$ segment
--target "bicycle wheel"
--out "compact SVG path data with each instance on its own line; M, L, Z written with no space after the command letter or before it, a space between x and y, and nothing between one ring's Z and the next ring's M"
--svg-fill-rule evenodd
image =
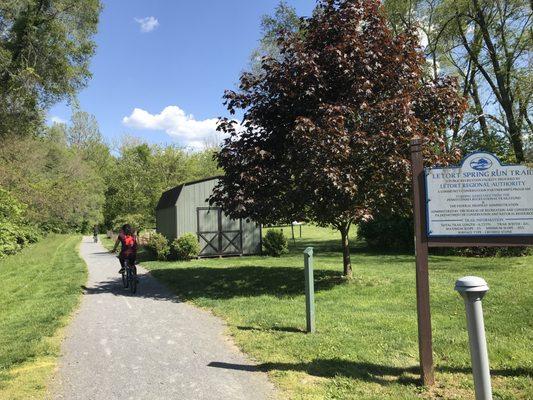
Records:
M123 266L121 276L122 274L122 279L123 287L126 288L128 287L128 279L127 272L128 270L127 261L125 261Z
M134 294L136 293L137 289L137 277L133 268L135 267L129 267L129 275L128 273L130 280L129 285L131 293Z

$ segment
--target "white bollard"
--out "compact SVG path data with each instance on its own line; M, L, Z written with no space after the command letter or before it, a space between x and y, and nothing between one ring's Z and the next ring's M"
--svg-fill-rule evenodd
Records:
M470 346L470 350L474 381L476 396L476 400L492 400L491 382L487 347L485 333L482 306L482 299L489 288L485 280L481 278L473 276L466 276L456 281L455 290L459 292L463 298L465 303L467 323Z

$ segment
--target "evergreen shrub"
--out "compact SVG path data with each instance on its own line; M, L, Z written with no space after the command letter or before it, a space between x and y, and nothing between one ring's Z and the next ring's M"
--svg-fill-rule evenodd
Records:
M288 253L288 243L287 239L281 230L274 230L270 229L272 230L268 230L263 240L263 247L266 254L271 256L278 257L284 254Z

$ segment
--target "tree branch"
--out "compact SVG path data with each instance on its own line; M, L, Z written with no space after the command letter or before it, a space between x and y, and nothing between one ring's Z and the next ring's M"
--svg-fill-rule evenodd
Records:
M462 40L463 46L467 51L469 55L476 65L479 70L482 74L501 104L502 98L498 88L488 73L475 55L475 54L469 45L466 37L462 29L459 18L461 14L456 14L456 20L459 32Z

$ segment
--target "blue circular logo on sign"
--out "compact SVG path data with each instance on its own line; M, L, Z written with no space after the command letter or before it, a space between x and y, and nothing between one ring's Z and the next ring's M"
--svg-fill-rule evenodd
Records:
M491 167L492 165L492 161L484 157L478 157L473 159L470 163L471 168L478 171L482 171L487 169Z

